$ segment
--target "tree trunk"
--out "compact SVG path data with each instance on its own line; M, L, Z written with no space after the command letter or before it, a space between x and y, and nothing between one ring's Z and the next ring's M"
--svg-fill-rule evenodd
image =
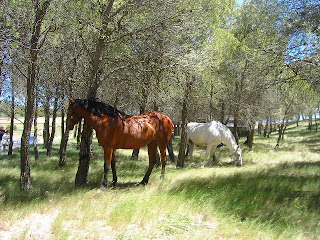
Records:
M269 124L269 118L267 118L267 119L264 130L264 137L268 136L267 135Z
M102 5L101 13L103 19L99 37L97 40L94 51L90 57L90 73L88 79L88 83L89 89L87 97L90 98L96 98L97 92L100 82L100 75L102 71L100 68L100 64L102 60L102 54L106 47L106 40L108 36L108 25L111 19L111 12L114 4L114 0L109 0L107 5ZM80 186L86 184L88 176L89 166L92 156L92 135L93 131L92 127L85 123L83 129L83 135L81 139L80 150L80 156L78 170L76 175L75 184L76 186Z
M268 137L269 139L271 132L272 134L273 128L272 122L270 117L270 123L269 124L270 128L269 126L269 131L267 135L267 139Z
M172 135L168 144L167 147L168 152L170 161L173 163L176 163L175 159L174 150L173 152L173 147L172 143L174 138L174 135Z
M308 119L308 130L311 131L312 129L313 124L312 119L312 115L310 115Z
M285 129L285 119L283 119L279 126L278 133L278 137L277 141L276 148L278 148L281 140L283 140L284 133Z
M46 154L47 156L51 156L52 150L53 141L55 136L56 126L56 121L58 106L58 99L59 101L58 92L58 87L56 90L56 94L54 104L52 120L51 134L50 135L47 147L47 152Z
M62 137L65 132L65 110L63 106L64 105L60 105L62 106L61 111L61 135ZM63 99L62 100L63 102Z
M66 130L64 134L62 136L61 140L59 154L60 152L59 164L60 166L64 166L66 163L66 153L67 145L69 137L69 130L67 127Z
M75 181L75 185L77 186L81 186L87 184L88 177L89 171L89 167L90 161L92 157L92 135L93 131L92 127L85 123L83 129L83 130L80 147L80 154L78 170L76 176Z
M81 139L81 137L82 129L83 125L81 120L78 124L77 133L77 144L76 149L80 149Z
M33 145L35 157L35 160L38 160L39 158L39 153L37 145L37 139L38 129L37 125L38 111L38 95L36 91L35 95L36 94L35 98L36 98L35 108L34 117L34 132Z
M192 89L193 82L195 81L195 77L192 77L194 78L190 81L188 78L187 80L183 103L182 110L182 123L181 138L180 142L179 153L177 163L177 167L183 168L184 167L185 159L185 154L187 143L187 135L186 128L188 116L188 105L190 96Z
M210 97L209 112L210 110L209 115L209 120L212 121L213 119L213 111L214 113L213 104L213 98L214 92L213 94L214 85L213 81L211 78L210 93ZM223 117L224 119L224 116Z
M238 121L237 114L235 111L234 118L234 127L233 132L235 139L237 143L238 144L239 144L239 140L238 129Z
M220 112L220 122L224 124L226 124L225 119L225 105L224 101L222 101L220 100L221 109Z
M263 126L262 121L259 121L258 124L258 135L261 135L262 133L262 128Z
M44 105L44 109L45 119L43 130L43 148L47 149L49 140L50 132L50 128L49 130L50 124L50 107L49 109L50 101L50 97L48 93L46 95L46 101Z
M247 135L247 145L250 150L252 150L253 145L254 131L254 124L249 124L248 127L249 127Z
M15 99L14 88L13 84L14 86L13 79L12 81L11 98L12 102L11 103L11 116L10 133L10 141L8 151L8 155L12 155L13 153L13 134L14 124L15 112L14 114L15 108Z
M74 129L73 138L77 138L78 129L78 125L79 127L80 122L77 124L75 125ZM79 149L78 146L78 138L77 141L77 149ZM79 146L80 148L80 145Z
M35 12L35 20L33 24L33 28L30 43L30 59L28 67L27 84L27 96L24 125L21 141L21 166L20 183L20 187L21 191L27 191L30 189L31 181L29 151L29 142L33 119L34 109L34 93L36 80L37 62L38 57L41 31L42 22L50 4L50 0L46 0L42 5L37 1L38 4L34 4Z
M69 137L70 130L66 127L65 128L66 123L65 118L65 110L62 103L61 124L61 139L59 153L60 158L59 159L59 164L60 166L64 166L66 163L66 155L67 145ZM61 100L62 102L64 101L63 96Z

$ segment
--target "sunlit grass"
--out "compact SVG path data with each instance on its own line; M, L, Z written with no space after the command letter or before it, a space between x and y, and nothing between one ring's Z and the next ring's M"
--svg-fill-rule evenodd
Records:
M306 131L306 124L296 128L293 124L288 129L284 140L278 149L275 149L277 133L273 133L268 139L261 136L255 136L253 150L249 151L243 143L245 139L240 140L245 164L242 168L226 164L230 161L229 152L225 146L217 150L217 158L222 164L212 167L198 168L188 162L188 157L185 169L177 169L173 164L168 162L165 181L160 181L160 168L154 168L148 186L136 186L135 183L140 182L148 166L146 149L142 149L138 160L131 160L131 150L118 150L116 154L117 158L118 186L104 191L99 190L103 175L103 151L95 141L93 159L90 165L88 186L83 188L75 188L74 180L78 164L78 151L75 147L75 140L71 139L68 147L66 167L58 167L58 142L50 159L45 156L45 151L41 150L39 160L35 161L31 152L31 164L32 186L28 194L19 191L20 165L20 153L16 150L11 158L1 152L0 159L0 231L7 231L25 219L32 224L34 216L52 219L50 235L52 239L217 239L318 239L320 235L319 225L320 221L320 153L319 149L320 133ZM195 162L200 166L205 148L198 148L195 152ZM16 238L29 237L31 226L28 225ZM178 137L174 143L174 147L177 154Z

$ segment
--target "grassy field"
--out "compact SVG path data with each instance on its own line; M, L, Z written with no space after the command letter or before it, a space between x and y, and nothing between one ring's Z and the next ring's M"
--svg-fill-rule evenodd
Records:
M98 190L103 176L103 150L94 142L94 156L90 169L88 186L79 189L73 186L78 164L78 151L75 146L75 140L71 139L68 145L67 166L58 167L58 142L54 146L53 157L47 158L42 148L39 161L31 160L32 189L27 193L19 192L20 162L19 149L15 149L13 156L9 157L4 153L0 153L0 239L320 239L320 132L309 132L304 123L297 127L293 125L288 127L285 138L279 149L275 150L276 132L268 139L256 135L252 152L242 145L245 165L239 168L229 164L229 153L224 146L217 151L217 159L221 162L220 166L200 168L205 153L203 148L198 148L195 152L195 163L187 165L185 169L178 169L172 164L168 162L165 180L160 182L160 168L153 169L148 186L135 186L141 180L147 168L147 154L144 148L137 160L130 160L131 150L117 150L118 186L104 191ZM178 151L177 138L174 147Z

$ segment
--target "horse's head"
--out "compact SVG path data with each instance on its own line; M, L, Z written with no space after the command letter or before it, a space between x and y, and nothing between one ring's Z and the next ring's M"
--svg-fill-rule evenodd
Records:
M81 119L81 117L77 114L76 110L77 106L77 103L73 100L75 99L70 98L69 101L69 105L67 117L67 127L69 130L73 130L75 124L77 124Z
M237 166L242 166L243 164L242 155L242 151L238 145L236 149L231 155L231 157L233 161L235 161Z

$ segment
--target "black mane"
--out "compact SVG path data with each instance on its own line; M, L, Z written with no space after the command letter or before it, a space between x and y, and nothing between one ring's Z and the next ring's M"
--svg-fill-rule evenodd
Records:
M113 107L108 104L91 99L74 99L75 103L78 104L85 109L90 112L100 117L102 117L103 114L112 117L116 117L120 115L126 115L125 113L120 111Z

